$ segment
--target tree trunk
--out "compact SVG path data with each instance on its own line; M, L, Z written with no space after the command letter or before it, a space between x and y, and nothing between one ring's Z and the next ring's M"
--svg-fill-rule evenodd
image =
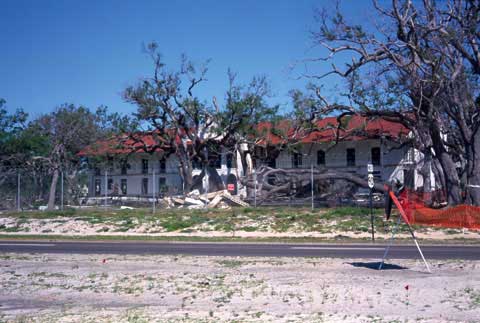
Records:
M248 145L242 142L237 149L238 158L237 159L237 170L240 168L244 171L240 174L237 172L237 179L242 185L246 187L246 195L250 197L254 196L254 188L255 186L253 182L253 163L251 155L248 149ZM238 162L242 165L239 167Z
M445 183L446 187L444 188L446 191L448 204L451 206L461 204L463 200L461 194L460 179L457 172L456 165L451 156L447 151L443 142L439 127L438 125L432 122L431 127L431 137L435 154L441 166L444 176Z
M426 205L432 205L432 187L431 178L432 166L431 157L427 155L426 155L424 159L424 162L420 170L420 174L422 175L423 181L423 185L424 201Z
M56 188L58 180L59 174L59 172L57 168L55 168L53 173L52 180L50 187L48 203L48 210L54 210L55 206Z
M466 190L467 191L468 203L473 205L480 206L480 175L478 172L469 178ZM480 163L480 157L477 161L477 163Z
M480 206L480 130L477 131L473 139L473 148L469 157L469 169L467 173L467 185L466 190L468 203L473 205Z
M451 206L461 204L463 200L461 194L460 182L455 164L451 159L449 155L443 152L438 158L443 170L446 185L445 189L446 191L448 204Z
M184 192L183 193L185 194L191 191L193 184L193 178L191 170L189 170L188 166L183 162L181 162L179 166L180 174L181 177L183 181L183 188Z

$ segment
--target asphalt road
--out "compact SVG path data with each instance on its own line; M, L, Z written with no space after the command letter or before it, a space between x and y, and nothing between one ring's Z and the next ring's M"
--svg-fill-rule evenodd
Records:
M277 257L324 257L347 258L372 258L381 259L383 255L385 244L297 244L229 243L179 243L157 242L106 242L22 241L9 241L0 241L0 253L10 252L15 253L51 253L82 254L164 254L169 255L178 254L216 256L254 256ZM421 247L426 259L461 259L480 260L480 246L437 246L427 245ZM388 258L407 259L413 259L420 258L418 251L413 245L393 245L390 250Z

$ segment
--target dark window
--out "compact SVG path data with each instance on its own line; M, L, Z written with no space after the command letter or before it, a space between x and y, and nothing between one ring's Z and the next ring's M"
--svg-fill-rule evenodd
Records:
M379 147L375 147L371 149L371 161L373 165L380 165L381 163L381 151Z
M94 173L95 171L95 176L101 176L101 172L100 168L96 167L95 166Z
M354 148L350 148L346 150L347 166L355 166L355 150Z
M127 179L121 179L121 191L123 195L126 195L127 193Z
M209 164L213 167L217 169L220 169L221 167L221 155L214 154L216 155L211 155L209 159L210 160Z
M101 193L101 181L100 179L96 179L95 182L95 195L100 195Z
M318 152L317 150L317 165L325 165L325 152L323 150L319 150Z
M303 162L302 155L299 153L294 153L292 156L292 164L293 168L297 168L302 166Z
M264 148L259 146L255 146L254 151L254 155L257 157L261 157L265 155L266 153L265 149Z
M276 159L272 157L268 159L267 158L267 163L268 167L275 168L276 168Z
M142 195L144 195L148 194L148 178L143 178L142 181L141 191Z
M214 168L219 169L222 167L222 149L219 145L215 144L210 144L208 148L204 148L203 152L207 158L209 166Z
M200 161L198 159L194 159L192 162L192 167L195 169L202 169L202 165Z
M408 169L404 169L403 172L403 176L404 178L403 183L406 188L408 188L413 189L414 185L414 170Z
M127 171L128 165L125 163L124 162L121 166L121 175L127 175Z
M227 153L226 156L226 164L227 168L232 168L233 166L233 154L231 153Z
M149 169L148 160L146 159L142 159L142 173L144 174L148 174L148 167Z
M108 179L107 185L107 189L110 190L112 190L113 184L113 179Z
M159 162L160 173L166 173L166 161L165 159L161 159Z
M163 192L165 191L167 187L166 182L166 178L162 177L159 177L159 192Z

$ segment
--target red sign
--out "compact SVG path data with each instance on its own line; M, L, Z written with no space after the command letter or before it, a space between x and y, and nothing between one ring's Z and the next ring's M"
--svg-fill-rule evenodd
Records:
M233 184L228 184L227 186L227 190L230 191L234 191L235 189L235 185Z

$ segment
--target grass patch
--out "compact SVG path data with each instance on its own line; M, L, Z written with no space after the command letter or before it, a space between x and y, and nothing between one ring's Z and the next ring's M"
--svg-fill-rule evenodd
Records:
M258 230L258 227L250 226L243 226L245 227L240 227L238 230L249 232L254 232Z
M45 222L49 221L61 224L69 220L83 221L90 225L95 227L95 231L100 235L104 232L116 232L121 233L135 230L140 227L146 228L146 232L179 232L186 233L198 231L218 231L232 233L239 231L253 232L259 231L294 232L318 232L322 233L337 232L341 234L348 232L359 234L370 231L370 208L356 207L320 208L312 210L308 208L278 207L239 208L227 210L223 209L159 209L154 215L151 209L137 209L119 210L98 208L94 209L70 209L45 212L37 211L18 213L14 212L2 214L3 217L16 218L16 222L11 225L1 225L0 231L5 233L28 232L28 222L32 219L40 219ZM387 222L382 217L383 209L374 209L375 223L375 230L379 233L389 233L393 225L394 220ZM414 229L419 231L438 230L425 227L414 226ZM398 232L407 232L407 227L401 224ZM454 233L447 230L446 233Z
M220 260L222 261L217 261L218 264L224 267L229 268L237 268L243 265L244 263L243 261L235 260Z
M468 288L468 287L464 289L465 294L468 296L471 309L480 307L480 290L476 290L472 288Z
M324 213L322 214L322 218L327 219L333 219L340 218L348 216L369 216L370 214L370 210L369 208L359 207L339 207L337 208L332 208L326 209ZM374 216L375 215L382 215L383 213L383 209L373 209Z
M0 231L11 233L18 232L29 232L30 230L30 228L23 228L18 225L10 227L8 227L4 226L0 228Z
M209 219L209 217L198 213L194 213L190 215L174 216L170 216L162 219L161 225L165 230L169 232L187 229L199 224L206 223Z

